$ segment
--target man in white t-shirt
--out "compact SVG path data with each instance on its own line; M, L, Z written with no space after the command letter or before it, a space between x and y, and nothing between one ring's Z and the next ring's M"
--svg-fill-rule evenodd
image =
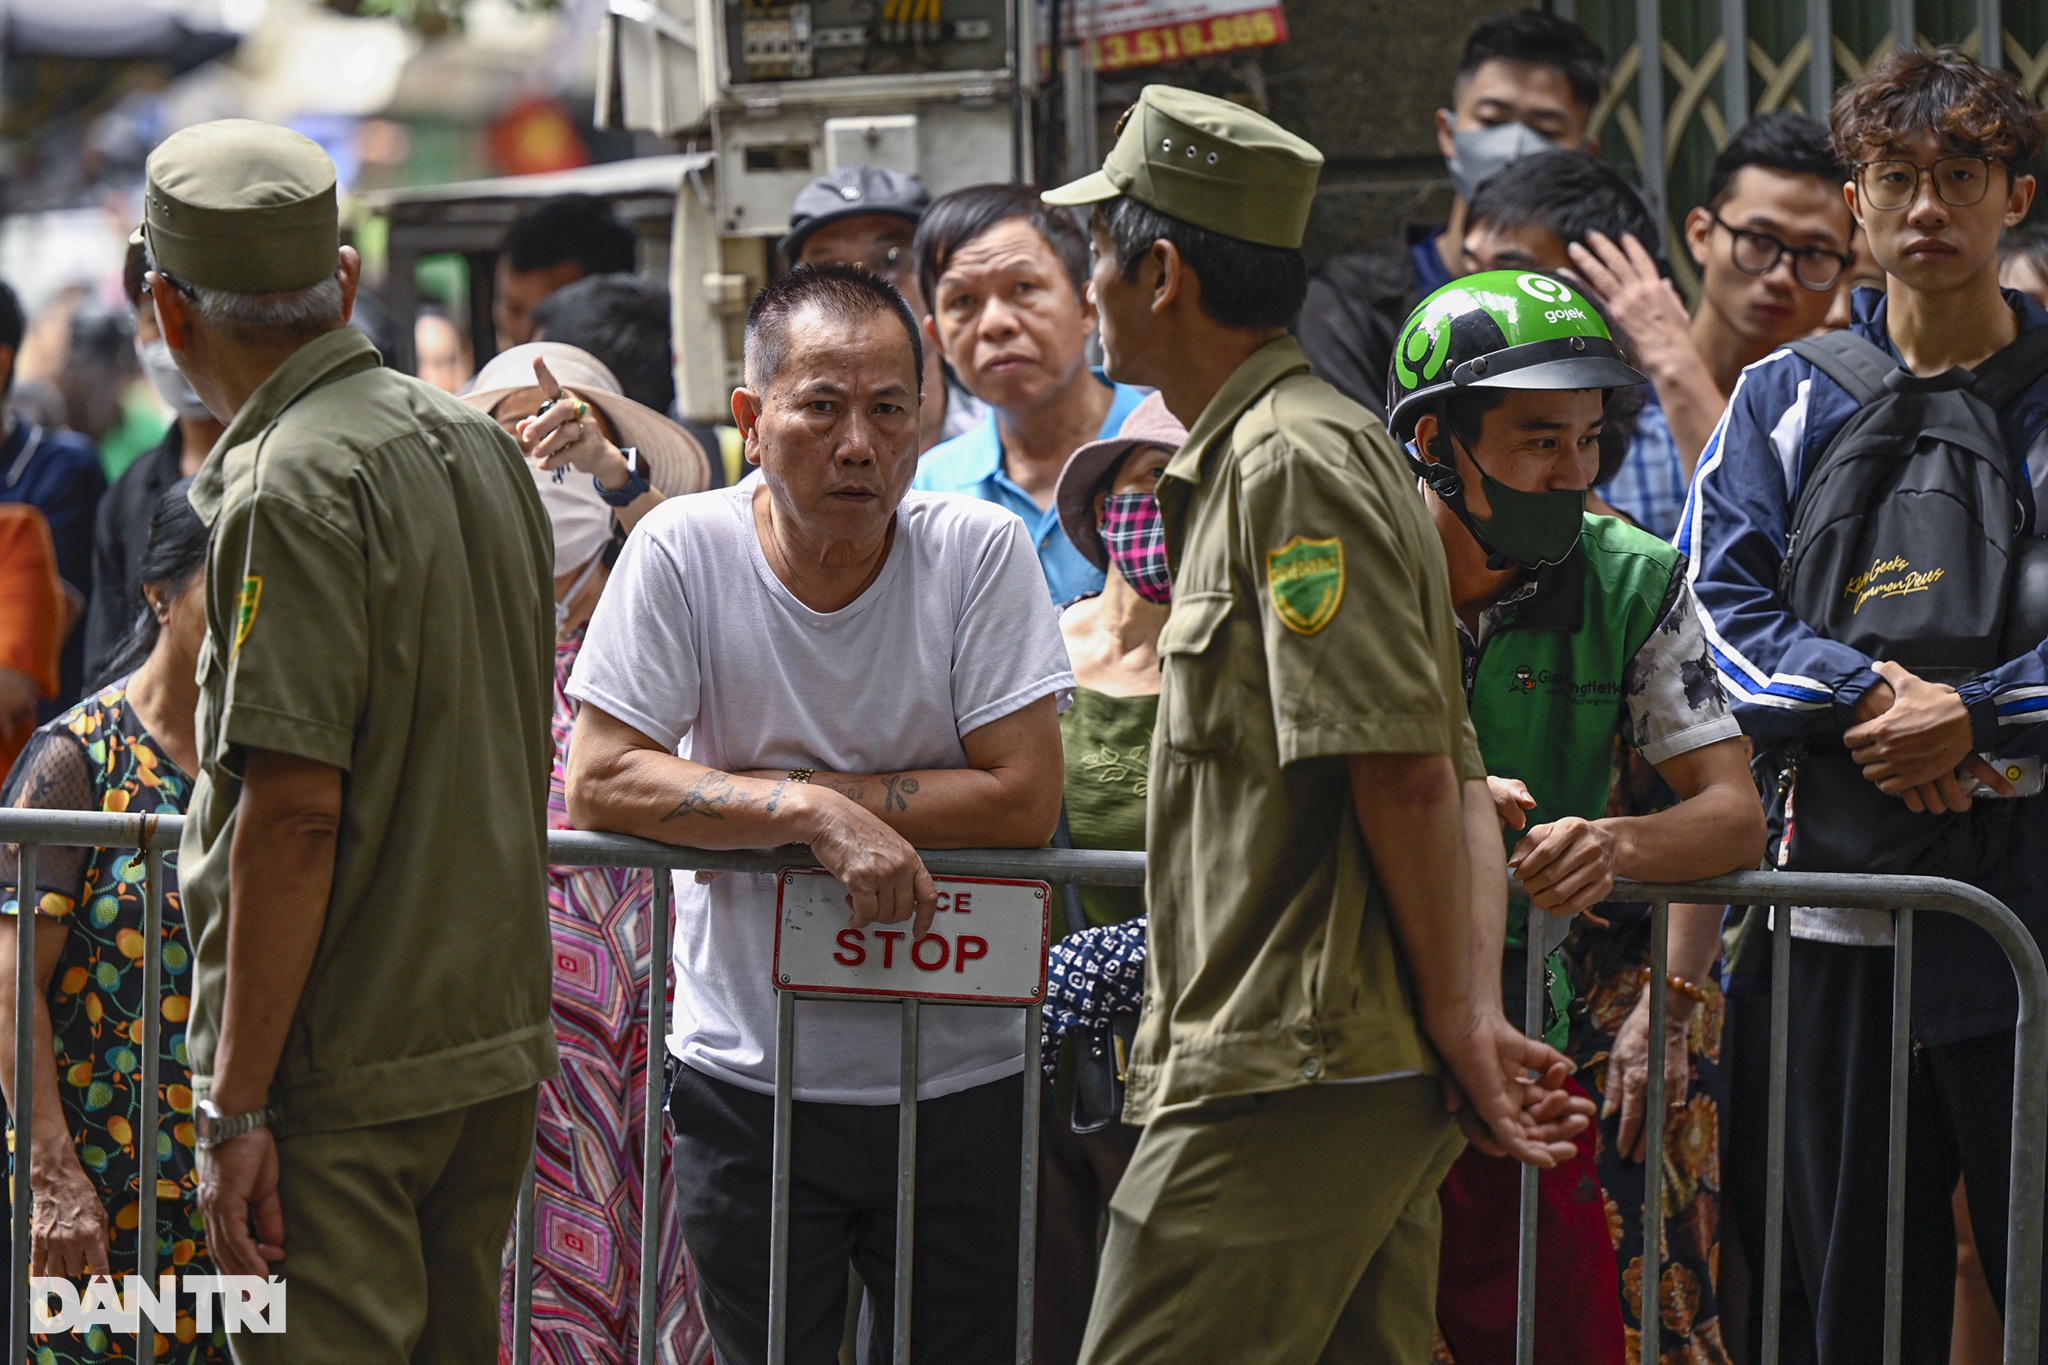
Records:
M568 691L583 703L568 759L568 805L575 824L708 849L806 844L849 891L852 925L909 923L914 936L929 927L937 893L914 847L1043 846L1057 824L1063 769L1057 714L1075 686L1042 572L1022 521L1002 508L961 497L907 493L916 467L921 348L910 312L888 285L850 266L800 267L759 294L746 321L746 386L733 395L734 417L763 476L748 486L668 500L635 529L594 616ZM720 1362L737 1365L765 1360L776 999L770 984L776 896L772 875L678 877L670 1105L681 1222ZM918 1361L995 1361L1013 1353L1024 1042L1018 1013L956 1007L925 1010L921 1051L914 1349ZM797 1012L788 1358L795 1365L833 1361L841 1338L849 1263L865 1283L875 1322L866 1360L890 1358L900 1012L893 1005L803 1002Z

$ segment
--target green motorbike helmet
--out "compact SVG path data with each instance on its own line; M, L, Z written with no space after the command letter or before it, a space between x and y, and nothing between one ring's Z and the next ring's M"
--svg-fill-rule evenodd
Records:
M1602 317L1588 300L1560 280L1535 272L1497 271L1466 277L1436 290L1413 311L1398 338L1389 378L1389 424L1398 440L1410 444L1408 459L1417 474L1488 553L1488 567L1498 570L1514 565L1537 569L1564 561L1579 542L1588 489L1525 492L1499 483L1468 451L1492 514L1482 521L1468 506L1468 488L1456 465L1449 434L1432 440L1429 460L1411 446L1420 417L1432 411L1445 428L1448 400L1461 390L1605 390L1648 383L1647 377L1623 361Z
M1463 277L1434 291L1410 314L1397 340L1389 373L1388 422L1397 440L1410 441L1421 414L1439 409L1447 396L1465 387L1540 390L1610 389L1649 383L1647 377L1624 361L1600 313L1581 292L1550 276L1536 272L1503 270Z

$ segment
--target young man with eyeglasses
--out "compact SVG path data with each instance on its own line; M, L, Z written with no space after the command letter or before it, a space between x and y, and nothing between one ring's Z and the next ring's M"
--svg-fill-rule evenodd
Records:
M1889 849L1935 831L2001 831L1997 840L1967 840L1967 880L2007 903L2038 938L2048 923L2048 801L2007 780L2048 748L2048 646L2013 626L2036 615L2023 590L2006 593L2004 642L1943 641L2006 662L1957 670L1952 686L1918 677L1895 660L1927 652L1919 637L1858 641L1798 583L1807 561L1792 553L1806 498L1831 511L1836 437L1860 411L1869 430L1888 392L1936 393L1911 381L1979 367L2048 323L2042 306L1997 284L1999 233L2027 215L2036 181L2020 171L2043 147L2043 111L2010 74L1949 50L1895 52L1841 92L1832 111L1834 150L1851 173L1845 197L1887 278L1885 292L1857 291L1851 330L1871 344L1866 359L1896 364L1866 406L1803 351L1782 350L1744 371L1705 453L1679 533L1721 678L1759 749L1792 751L1780 830L1792 867L1826 865L1809 856L1829 830L1871 870L1895 860ZM1791 907L1791 1014L1786 1196L1787 1300L1787 1359L1864 1363L1882 1355L1894 924L1886 912ZM1903 1360L1948 1359L1956 1253L1949 1198L1961 1174L1988 1283L2004 1302L2016 996L2012 970L1988 936L1950 915L1925 914L1915 928L1904 1209ZM2048 377L2036 376L2009 399L1975 380L2010 463L1988 487L2017 476L2020 556L2048 524ZM1879 547L1875 578L1917 586L1934 615L1972 611L1985 579L1959 535L1954 546ZM1914 492L1880 485L1865 522L1904 542L1911 527L1879 510ZM1850 810L1887 832L1888 842L1858 844ZM1926 443L1955 440L1930 427L1895 457L1903 469ZM1943 509L1920 497L1911 516L1939 521ZM2002 526L2003 505L1982 509L1983 526ZM1829 343L1828 366L1849 374Z
M1611 315L1628 333L1641 366L1654 382L1681 464L1665 474L1679 501L1741 371L1791 340L1822 327L1834 297L1853 262L1854 223L1842 199L1845 171L1833 156L1827 128L1807 115L1784 109L1747 122L1715 159L1704 202L1685 218L1685 244L1702 277L1698 307L1689 320L1674 288L1659 274L1647 250L1597 234L1569 249L1574 268L1604 299Z

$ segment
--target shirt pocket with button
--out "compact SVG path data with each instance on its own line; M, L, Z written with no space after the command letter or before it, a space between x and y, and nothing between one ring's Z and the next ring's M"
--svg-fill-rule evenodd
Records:
M1162 630L1159 643L1163 679L1160 720L1167 749L1180 756L1195 757L1231 752L1238 746L1242 696L1235 680L1228 625L1235 601L1231 594L1219 592L1177 593L1171 615Z

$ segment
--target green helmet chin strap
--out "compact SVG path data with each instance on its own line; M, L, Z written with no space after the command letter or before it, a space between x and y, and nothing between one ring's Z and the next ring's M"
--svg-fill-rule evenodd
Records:
M1483 523L1469 511L1464 478L1457 472L1446 403L1436 405L1437 433L1429 444L1433 461L1416 452L1409 455L1413 469L1488 554L1486 567L1495 573L1517 566L1533 570L1562 562L1576 549L1589 490L1560 490L1532 493L1510 487L1492 478L1478 461L1475 451L1467 450L1494 515Z

